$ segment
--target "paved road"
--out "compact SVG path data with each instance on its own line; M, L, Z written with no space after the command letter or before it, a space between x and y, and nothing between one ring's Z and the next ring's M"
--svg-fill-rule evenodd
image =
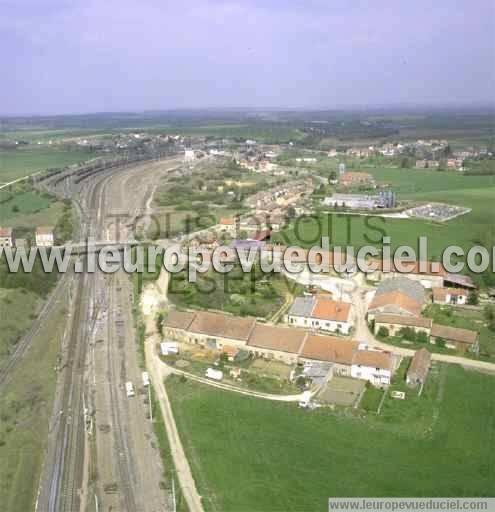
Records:
M357 341L363 342L394 353L403 356L412 357L416 351L411 349L396 346L385 343L375 338L373 334L369 329L366 319L367 303L362 290L356 290L353 294L353 303L355 310L355 332L354 336ZM432 353L432 360L442 362L453 364L458 364L466 368L495 373L495 363L471 359L459 356L437 353Z

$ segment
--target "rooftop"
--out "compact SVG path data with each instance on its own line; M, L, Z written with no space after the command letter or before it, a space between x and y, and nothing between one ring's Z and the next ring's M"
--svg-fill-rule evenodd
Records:
M260 324L257 323L249 339L248 344L249 346L298 354L303 343L307 335L305 331L297 329L271 326Z
M478 332L466 329L453 327L442 325L437 324L433 324L431 332L431 336L453 341L458 342L469 344L474 344L478 337Z
M335 337L329 336L308 335L301 352L300 356L304 358L312 359L350 365L352 364L354 354L358 347L358 343L354 341L347 341Z
M355 365L388 370L392 370L393 363L392 356L391 352L387 352L364 350L357 350L354 355L353 364Z
M427 328L431 328L432 324L432 319L416 316L399 315L389 314L379 314L375 316L375 323L383 323L399 325L415 327Z

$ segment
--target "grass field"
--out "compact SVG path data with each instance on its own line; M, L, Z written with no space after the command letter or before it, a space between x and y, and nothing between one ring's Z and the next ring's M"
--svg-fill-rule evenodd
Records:
M421 220L368 217L353 215L341 215L337 213L321 214L314 219L300 219L276 237L285 244L296 244L308 247L319 243L321 236L328 236L334 245L353 245L356 249L365 245L372 245L378 248L382 247L381 238L390 235L392 251L402 245L407 245L417 250L419 236L426 236L428 241L428 256L432 259L440 259L444 249L451 245L460 245L466 252L474 245L482 245L489 248L495 245L495 210L493 203L495 196L495 176L463 176L456 172L441 172L431 170L367 168L363 169L373 174L378 182L391 184L397 192L399 199L409 199L417 201L436 201L473 208L471 212L445 223L438 223Z
M52 402L56 379L54 368L59 350L59 342L65 325L64 318L67 314L64 304L60 303L52 317L45 323L37 340L16 370L13 378L2 392L0 399L0 495L1 510L7 512L22 512L33 510L47 438L49 418L52 412Z
M14 180L34 173L49 168L61 167L93 158L95 154L84 151L67 151L59 149L36 148L17 149L15 150L0 150L0 184Z
M190 382L182 383L176 379L168 380L167 385L176 419L206 510L227 511L325 511L328 496L495 496L495 403L492 399L495 388L495 377L468 372L457 366L436 367L421 397L409 397L404 401L386 399L380 416L372 415L357 417L336 414L323 410L312 412L301 410L292 404L282 404L239 396Z

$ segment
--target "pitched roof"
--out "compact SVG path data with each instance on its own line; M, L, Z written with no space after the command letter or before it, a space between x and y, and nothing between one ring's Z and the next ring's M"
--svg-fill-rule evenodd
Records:
M197 313L189 328L191 332L213 336L221 336L226 326L226 319L225 315L219 313L205 312L202 311Z
M323 320L330 320L338 322L347 322L349 317L350 309L351 305L348 303L334 301L326 298L318 297L311 316Z
M375 316L375 323L383 323L414 327L431 328L432 324L432 319L422 317L414 316L401 315L387 314L379 314Z
M428 373L431 362L431 355L429 351L424 348L422 348L415 352L408 370L408 374L413 373L425 379Z
M412 299L419 303L423 303L425 299L425 292L423 286L418 281L410 279L406 277L400 276L401 277L388 278L381 281L377 289L376 295L387 292L396 291L400 292L408 296Z
M289 310L288 315L292 316L296 316L307 317L311 316L312 311L315 304L315 296L309 297L295 297L294 301Z
M251 317L228 317L225 328L222 335L223 337L247 341L254 328L256 324L256 320Z
M190 332L216 337L222 337L247 341L255 325L255 320L251 318L230 317L221 313L206 312L202 311L197 313L189 328Z
M388 370L392 370L392 354L389 352L374 351L366 350L359 350L355 352L353 362L354 365L363 366Z
M257 324L250 337L248 343L249 346L298 354L302 344L307 335L305 331L293 328L287 328L271 326L261 324Z
M36 230L36 234L39 235L49 235L53 234L53 227L45 227L41 226L43 227L37 227Z
M184 329L185 331L189 327L195 316L195 313L189 312L185 312L172 310L168 314L167 318L165 322L165 325L172 328Z
M233 218L227 218L223 217L225 218L220 218L219 224L224 225L235 225L235 219Z
M477 287L471 278L468 276L457 274L450 273L446 273L444 277L444 281L460 286L467 287L467 288L476 289Z
M300 356L304 358L333 362L335 363L351 365L353 360L354 354L358 347L358 343L354 341L346 341L335 337L329 336L308 335L301 352Z
M458 342L469 344L474 344L478 337L478 332L466 329L436 324L433 324L431 332L431 336L453 341Z
M0 228L0 237L11 237L12 235L12 228L8 227L5 228L1 227Z
M456 296L466 296L466 290L457 288L447 287L434 287L433 290L433 298L434 302L438 301L443 302L446 300L447 295Z
M384 308L404 310L414 316L419 316L422 308L422 303L420 303L403 293L398 291L393 291L385 293L376 294L369 306L368 311L372 311L378 309Z
M401 269L399 270L393 260L387 260L386 262L390 272L397 272L407 274L407 273L423 275L433 275L446 276L448 273L441 262L424 261L407 261L405 260L401 261ZM377 270L383 270L385 262L381 259L377 258L372 261L377 263ZM402 272L402 267L407 268L407 272Z

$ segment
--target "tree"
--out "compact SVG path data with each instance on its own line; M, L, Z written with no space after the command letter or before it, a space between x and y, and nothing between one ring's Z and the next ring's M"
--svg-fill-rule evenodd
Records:
M379 336L377 337L387 338L389 335L389 331L386 327L382 326L381 326L378 331L377 335Z
M476 290L472 290L468 298L468 304L471 305L478 305L479 303L479 298L478 293Z
M428 341L428 336L426 332L424 331L418 331L416 335L416 341L420 343L427 343Z
M337 174L334 170L330 172L329 179L329 184L332 184L337 178Z

